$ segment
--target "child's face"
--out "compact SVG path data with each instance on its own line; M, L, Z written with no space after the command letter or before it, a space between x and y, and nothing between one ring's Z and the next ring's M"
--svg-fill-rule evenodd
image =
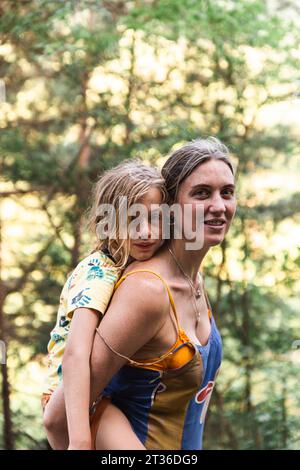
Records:
M130 238L130 256L136 260L144 261L152 257L154 254L163 243L162 238L162 227L160 211L158 207L162 202L162 196L161 191L157 188L153 186L139 202L139 204L142 204L146 210L147 217L142 217L141 221L142 221L138 228L138 238Z

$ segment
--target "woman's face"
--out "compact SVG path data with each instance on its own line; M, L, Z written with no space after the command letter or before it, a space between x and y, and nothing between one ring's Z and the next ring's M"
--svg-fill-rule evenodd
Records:
M141 222L138 226L138 237L130 238L130 256L136 260L144 261L152 257L154 254L162 244L161 212L158 206L162 203L162 194L159 188L154 187L149 189L149 190L139 202L139 204L143 204L145 211L145 217L141 217Z
M204 228L203 237L203 246L207 248L220 244L228 231L236 210L236 203L234 177L228 165L221 160L211 159L198 166L180 185L177 202L182 206L186 204L192 204L193 226L193 231L196 226L196 208L200 203L203 207Z

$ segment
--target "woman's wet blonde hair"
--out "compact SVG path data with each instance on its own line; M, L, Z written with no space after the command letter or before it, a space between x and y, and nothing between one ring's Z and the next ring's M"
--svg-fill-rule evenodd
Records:
M167 201L167 193L165 187L165 183L159 171L154 167L145 165L140 159L125 160L115 167L104 172L95 184L92 193L92 204L88 212L87 221L87 225L96 238L96 243L92 252L100 250L108 249L115 261L116 266L122 269L126 266L129 256L130 242L128 237L123 239L120 238L119 225L120 198L123 196L127 197L127 204L128 208L133 204L139 203L149 190L154 187L160 189L162 196L162 203ZM109 222L109 213L103 216L99 216L99 208L100 204L109 204L113 206L116 216L116 229L113 237L108 237L102 240L97 233L97 228L98 224L104 225Z

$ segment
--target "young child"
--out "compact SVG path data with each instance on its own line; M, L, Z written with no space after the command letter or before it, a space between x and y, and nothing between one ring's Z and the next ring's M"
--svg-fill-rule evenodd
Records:
M158 171L139 162L140 161L124 161L116 167L105 172L98 181L95 186L89 220L89 225L94 233L98 233L97 244L93 252L81 261L69 276L62 290L55 328L51 332L48 347L48 382L42 397L42 404L44 415L44 423L49 443L53 449L92 449L91 434L89 426L90 358L96 328L105 312L112 296L116 282L120 277L124 268L133 260L143 261L151 258L162 244L158 204L165 202L167 198L163 180ZM104 441L107 449L145 449L133 431L125 415L114 404L109 404L104 416L114 416L113 422L118 438L115 435L111 446L106 437ZM148 212L148 218L144 224L138 239L130 237L129 229L130 217L125 220L126 237L120 236L119 215L124 199L126 195L128 208L137 203L143 203ZM104 215L99 212L100 204L109 204L115 209L116 219L116 230L104 236L99 237L99 227L108 228L111 218L109 212ZM157 207L151 212L154 203Z

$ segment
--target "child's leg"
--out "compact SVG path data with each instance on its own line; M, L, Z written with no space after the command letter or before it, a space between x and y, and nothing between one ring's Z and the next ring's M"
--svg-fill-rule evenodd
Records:
M44 416L43 420L46 431L47 438L52 449L57 450L67 450L69 441L68 434L67 421L64 398L63 387L62 382L53 393L44 410Z
M108 398L104 397L100 403L102 410L97 418L95 435L95 444L97 450L146 450L132 428L129 421L125 415L119 408L112 404ZM53 393L44 410L44 423L48 440L51 447L55 450L66 450L69 443L67 421L63 389L62 382ZM102 404L106 405L103 408Z
M106 399L107 403L97 422L96 447L97 450L146 450L145 448L133 430L127 418L121 410ZM67 420L63 388L63 384L60 384L52 395L45 408L44 415L44 423L48 440L51 447L55 450L66 450L69 444Z
M96 450L146 450L146 449L141 442L133 430L129 421L123 412L116 406L111 403L108 399L104 398L107 401L101 412L100 416L97 420L97 428L95 442Z

